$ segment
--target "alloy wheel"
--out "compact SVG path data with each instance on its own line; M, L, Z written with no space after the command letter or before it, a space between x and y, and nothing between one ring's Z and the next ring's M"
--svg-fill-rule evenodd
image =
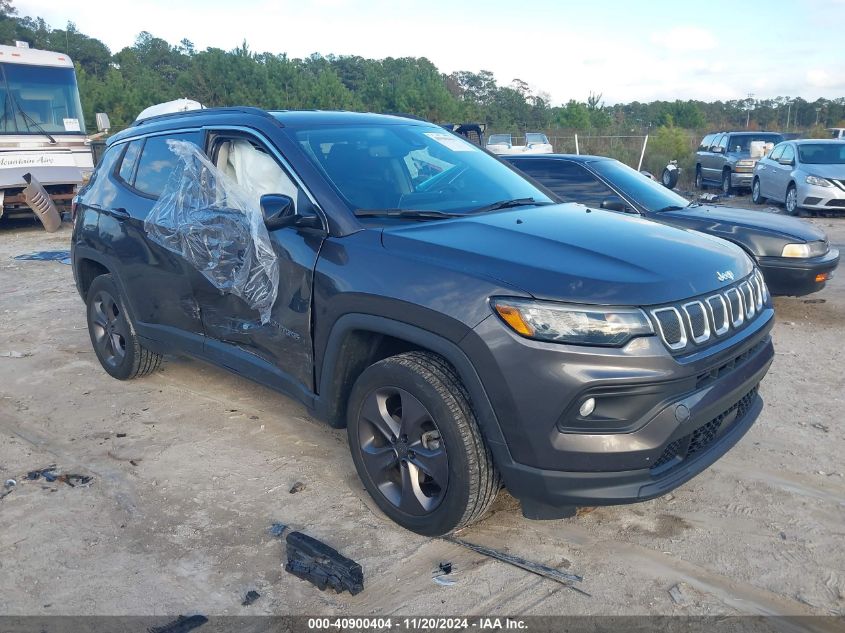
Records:
M358 437L363 463L369 476L384 497L402 512L417 516L426 515L438 507L445 496L449 477L449 464L445 446L439 430L430 413L420 401L406 390L395 387L383 387L373 391L365 398L359 414Z
M785 204L787 212L791 215L795 214L797 207L797 192L795 187L790 187L787 192L786 200Z
M128 336L128 329L126 320L118 303L110 293L100 290L94 297L91 308L92 312L91 318L94 343L103 361L111 367L117 367L121 365L126 356L126 343Z

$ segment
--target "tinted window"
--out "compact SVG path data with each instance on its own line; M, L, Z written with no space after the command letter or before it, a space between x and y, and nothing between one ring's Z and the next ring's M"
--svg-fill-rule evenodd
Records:
M608 182L624 194L627 198L640 205L649 211L660 212L683 209L689 206L689 201L637 171L615 160L602 160L591 163L590 167L597 172Z
M783 137L776 134L744 134L731 136L728 147L729 152L746 153L750 152L750 143L753 141L762 141L765 143L779 143L783 141Z
M167 144L168 139L189 141L201 146L201 137L199 132L191 132L149 137L145 141L138 164L137 171L133 185L138 191L153 196L160 195L170 175L177 165L177 157L172 153Z
M798 145L798 151L800 162L808 164L845 164L845 143L813 143Z
M123 156L118 174L121 180L131 185L135 167L143 142L142 138L131 142L126 147Z
M608 198L616 198L615 193L586 169L575 163L563 160L535 160L519 160L513 161L514 165L543 184L551 190L562 200L568 202L576 202L591 206L598 207L602 201Z

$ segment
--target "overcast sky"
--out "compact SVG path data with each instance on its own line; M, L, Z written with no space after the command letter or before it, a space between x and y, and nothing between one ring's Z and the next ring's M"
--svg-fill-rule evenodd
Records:
M753 93L759 98L787 95L808 98L845 96L845 0L648 1L598 0L102 0L14 0L19 15L41 16L53 27L62 28L72 20L80 31L104 41L115 52L133 43L139 31L147 31L174 44L187 37L200 50L210 46L230 50L246 40L252 50L303 57L315 52L357 55L374 58L412 56L429 58L442 72L492 70L501 85L520 77L535 90L550 94L554 105L572 99L584 101L590 91L602 93L607 103L664 99L735 99Z

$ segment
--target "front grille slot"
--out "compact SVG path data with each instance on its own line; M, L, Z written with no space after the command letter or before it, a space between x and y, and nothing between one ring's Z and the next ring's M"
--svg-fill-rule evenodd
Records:
M687 318L691 333L692 340L696 343L700 343L704 342L710 338L710 328L708 316L703 304L699 301L694 301L686 304L682 307Z
M674 306L653 311L653 314L657 321L660 333L664 341L670 349L681 349L686 346L687 339L684 325L678 310Z
M673 469L685 461L705 452L713 443L722 434L735 422L744 418L753 403L758 391L757 385L738 401L719 415L689 434L674 440L668 444L650 469L651 475L661 475Z
M753 320L756 315L762 312L768 298L768 292L761 273L756 268L753 273L745 279L718 293L675 306L664 306L651 309L650 313L658 333L668 348L675 352L679 352L693 345L704 346Z

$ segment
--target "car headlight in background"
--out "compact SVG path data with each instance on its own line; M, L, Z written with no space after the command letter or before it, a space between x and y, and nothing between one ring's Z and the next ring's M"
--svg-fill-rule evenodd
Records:
M543 341L574 344L618 347L624 345L633 337L654 334L651 322L642 310L630 308L606 308L504 298L495 298L490 302L498 316L515 332L525 337Z
M805 180L806 183L812 185L825 187L829 187L833 186L831 182L824 178L819 177L811 175L808 175Z
M806 258L811 256L811 250L810 245L806 243L800 244L786 244L783 248L782 253L782 257L797 258Z
M735 172L751 172L756 164L756 161L752 159L741 159L736 162L735 167Z

